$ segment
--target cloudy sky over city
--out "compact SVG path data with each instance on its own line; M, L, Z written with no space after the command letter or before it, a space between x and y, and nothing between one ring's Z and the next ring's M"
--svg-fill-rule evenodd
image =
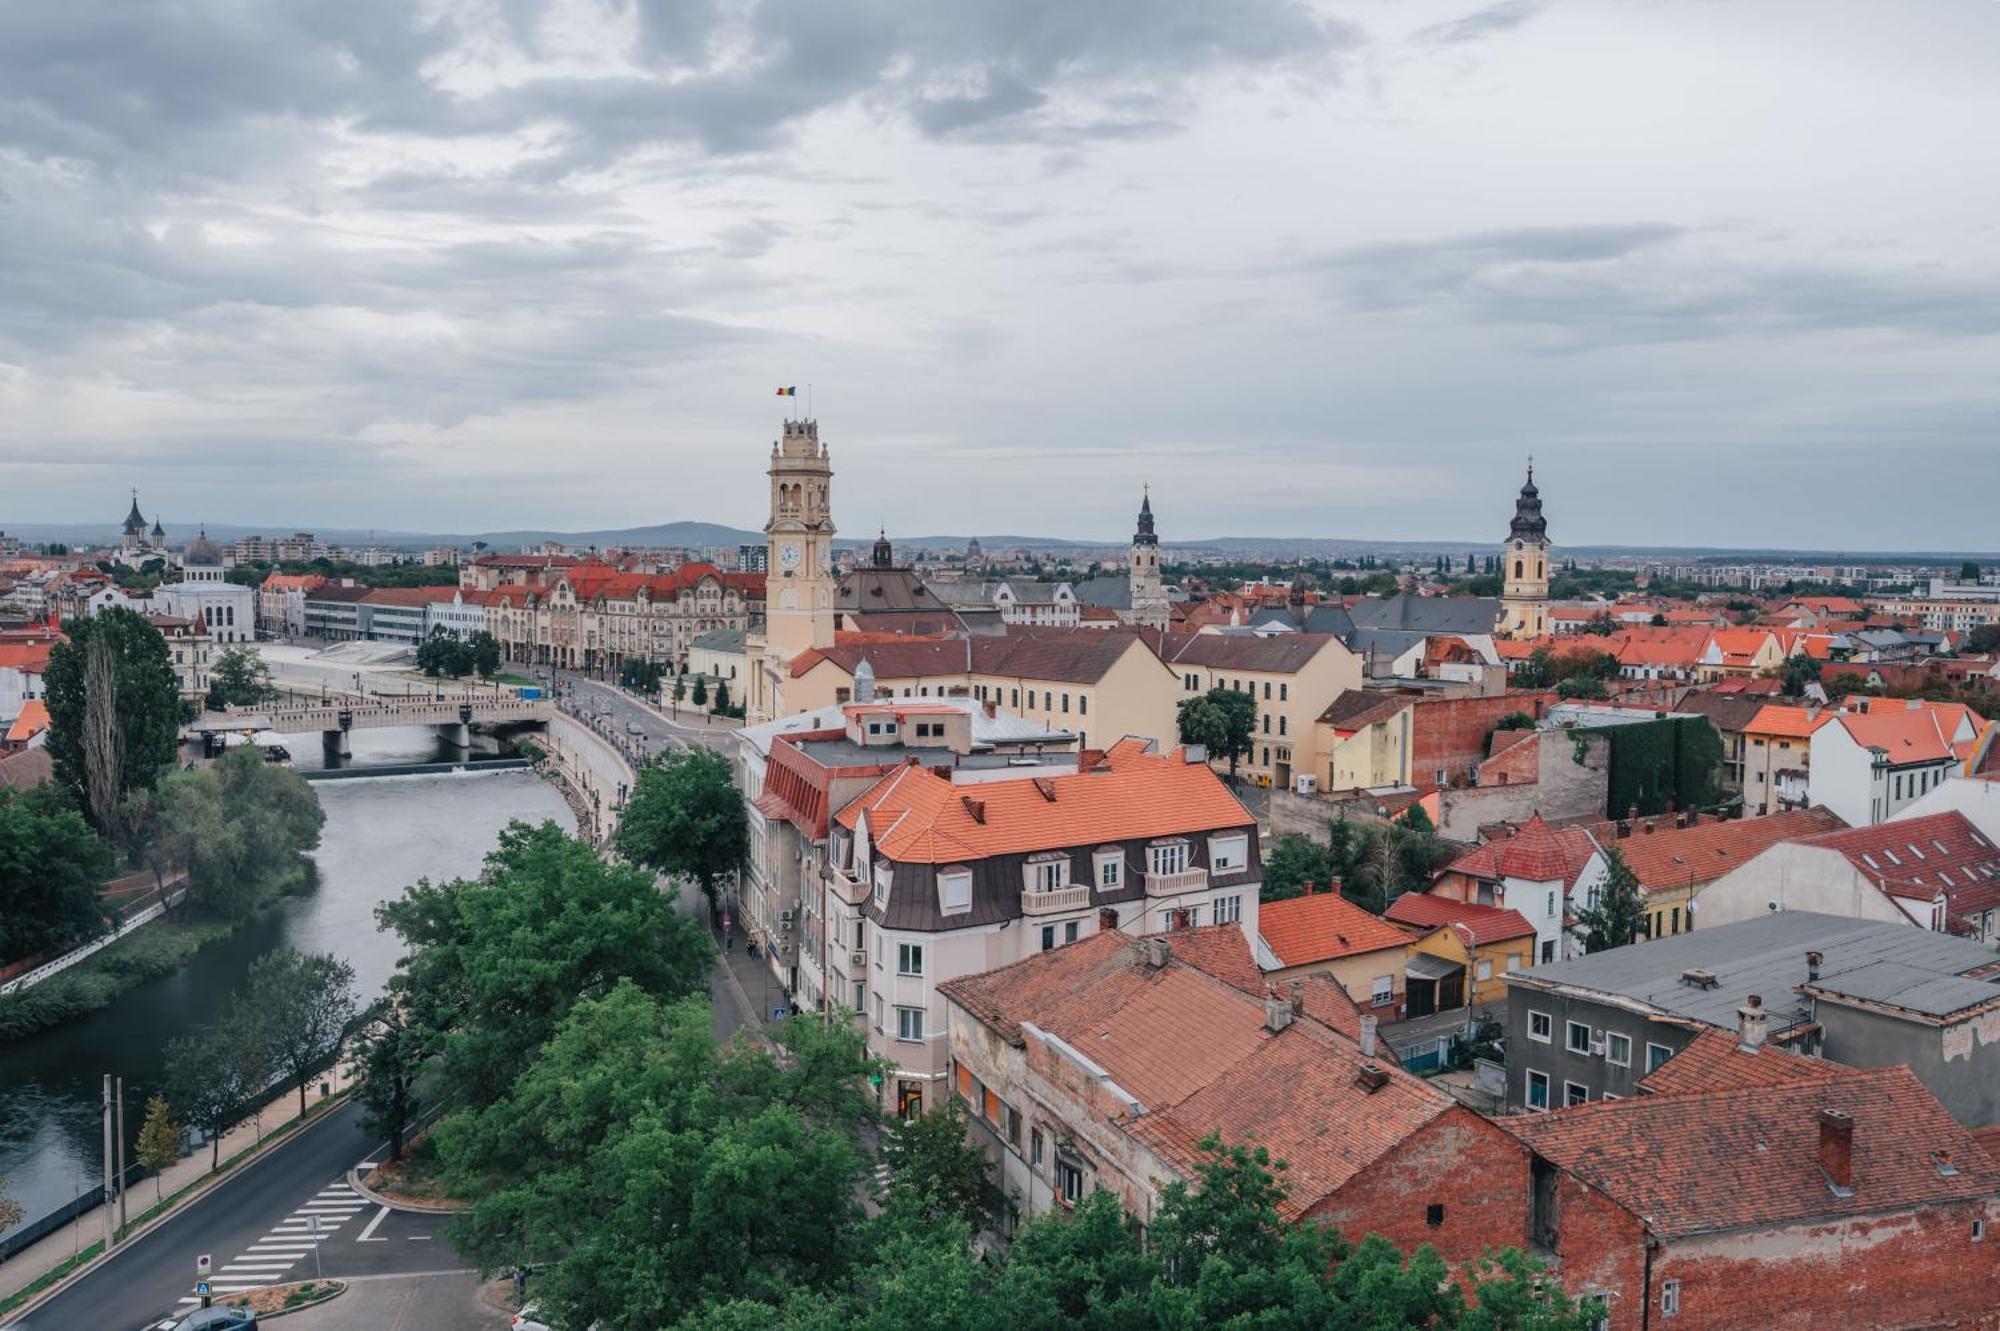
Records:
M1873 549L1989 547L2000 468L2000 4L1969 0L1507 0L1486 6L1418 0L794 0L302 2L67 0L0 7L0 522L116 520L130 488L174 522L463 531L763 520L763 457L784 410L774 387L811 384L844 530L1119 536L1149 481L1165 539L1242 535L1497 539L1532 450L1557 542Z

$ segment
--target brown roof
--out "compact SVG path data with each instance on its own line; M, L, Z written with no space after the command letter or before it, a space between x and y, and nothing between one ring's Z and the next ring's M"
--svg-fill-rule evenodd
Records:
M1348 901L1336 891L1324 891L1305 896L1263 904L1259 907L1258 924L1259 934L1283 967L1291 967L1408 945L1415 934Z
M1813 1221L1838 1216L1993 1196L2000 1191L2000 1170L1905 1066L1843 1071L1831 1078L1708 1092L1649 1095L1497 1120L1537 1152L1645 1221L1656 1234L1675 1235ZM1818 1162L1819 1112L1838 1109L1852 1118L1852 1194L1837 1196ZM1940 1153L1956 1172L1940 1171Z
M38 746L0 758L0 789L28 789L44 784L53 779L53 761L45 746Z
M1820 1059L1801 1056L1767 1043L1753 1053L1742 1051L1737 1034L1706 1027L1691 1042L1639 1083L1642 1091L1659 1094L1692 1091L1731 1090L1754 1086L1825 1080L1841 1075L1842 1067Z
M1494 838L1451 863L1446 871L1494 881L1510 878L1539 883L1562 882L1567 893L1598 847L1587 832L1577 827L1553 828L1536 813L1515 834Z
M1519 911L1484 906L1416 892L1406 892L1391 903L1387 913L1389 919L1427 929L1448 925L1458 926L1470 935L1474 947L1535 934L1534 928Z
M1948 912L1954 919L2000 906L2000 851L1961 813L1954 810L1865 827L1847 828L1811 837L1804 844L1834 850L1871 881L1891 895L1927 902L1943 894Z
M1844 820L1822 806L1742 819L1705 819L1685 828L1656 825L1651 833L1636 829L1621 841L1599 829L1606 847L1616 847L1643 886L1657 890L1710 882L1781 842L1801 840L1846 828Z
M1297 673L1337 640L1332 634L1282 633L1265 636L1246 634L1196 634L1165 635L1160 651L1163 658L1175 665L1194 665L1208 668L1282 674Z
M1149 651L1136 635L1089 630L1045 630L1037 632L985 635L953 640L926 639L813 649L801 654L790 666L793 676L801 676L824 660L851 674L865 658L879 680L977 674L1088 684L1097 683L1132 650Z
M449 603L460 593L456 585L443 586L413 587L388 587L368 589L361 599L368 604L410 606L427 606L434 603Z
M1340 730L1357 730L1390 718L1411 707L1416 700L1411 695L1364 689L1350 689L1344 691L1331 702L1318 718L1319 722L1331 725Z

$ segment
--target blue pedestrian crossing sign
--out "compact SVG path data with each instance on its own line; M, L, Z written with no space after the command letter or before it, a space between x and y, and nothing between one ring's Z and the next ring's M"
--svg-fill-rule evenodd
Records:
M211 1294L210 1282L206 1280L201 1280L196 1283L195 1292L197 1296L205 1297Z

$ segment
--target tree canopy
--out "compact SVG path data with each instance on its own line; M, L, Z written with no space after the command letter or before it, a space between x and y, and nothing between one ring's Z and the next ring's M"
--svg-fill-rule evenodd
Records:
M54 785L27 792L0 791L0 961L10 961L41 953L59 952L101 933L106 923L98 892L115 867L116 854Z
M307 783L293 769L267 761L253 745L242 745L228 751L210 767L172 773L158 789L151 834L165 861L187 865L190 878L190 899L195 908L222 920L243 921L260 904L310 881L311 868L304 853L318 846L325 815Z
M1252 750L1256 721L1256 700L1251 694L1218 686L1201 695L1181 701L1178 707L1178 730L1180 743L1206 746L1210 760L1227 759L1232 779L1236 774L1240 759Z
M740 793L735 787L727 758L705 747L663 752L656 762L639 770L636 786L629 796L615 839L616 851L628 861L667 875L693 880L713 906L721 889L742 863L748 851L748 827Z
M1646 911L1639 881L1619 849L1613 845L1605 848L1607 874L1595 890L1594 899L1577 910L1572 931L1582 940L1586 953L1594 953L1630 944L1642 937L1646 924Z
M66 622L67 641L53 647L43 682L50 721L46 742L57 780L74 793L80 806L98 829L116 837L118 805L130 790L151 788L176 759L180 713L178 686L166 640L143 616L118 606L86 618Z
M277 695L268 665L258 653L243 647L231 647L223 651L212 664L209 674L208 706L219 711L226 707L252 707Z
M1309 883L1327 887L1333 880L1332 861L1327 847L1300 833L1282 834L1273 841L1263 857L1263 877L1259 899L1268 903L1300 896Z
M334 1064L348 1027L358 1012L353 967L330 953L304 953L286 946L261 956L250 968L244 1003L267 1065L297 1085L301 1117L307 1110L306 1090L311 1078Z

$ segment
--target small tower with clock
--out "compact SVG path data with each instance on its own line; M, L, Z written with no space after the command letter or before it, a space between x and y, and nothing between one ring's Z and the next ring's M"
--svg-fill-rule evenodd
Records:
M765 641L767 654L786 663L808 649L832 646L835 640L834 581L832 569L832 542L836 531L830 508L830 455L818 439L816 420L787 420L770 454L770 515L764 529L768 540Z

